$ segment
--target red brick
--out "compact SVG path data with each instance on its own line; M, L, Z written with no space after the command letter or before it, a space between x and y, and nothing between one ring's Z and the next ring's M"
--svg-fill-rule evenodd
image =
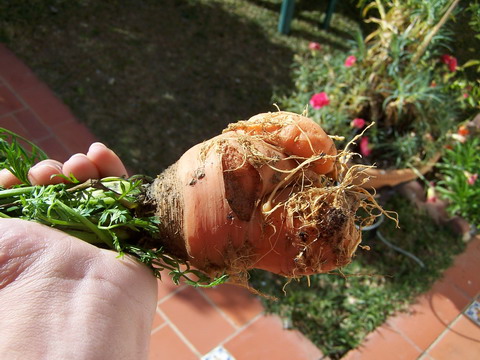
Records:
M322 352L316 347L298 331L288 330L283 329L281 320L275 316L265 316L255 321L231 340L227 342L224 346L232 355L237 360L261 360L265 359L286 360L298 359L305 360L317 360L322 358Z
M168 321L174 324L179 330L198 351L202 354L206 354L233 333L235 329L201 294L191 287L186 287L165 301L160 303L159 307L166 316Z
M52 128L52 130L57 137L62 142L66 149L73 153L85 153L93 142L96 142L97 140L88 129L87 127L81 124L76 121L71 120L71 121L63 123L59 125Z
M16 92L21 96L25 103L27 103L35 114L47 125L53 127L60 125L67 122L70 122L75 119L69 108L58 98L54 94L45 84L40 82L36 85L24 89L20 89Z
M0 85L0 116L4 115L9 114L18 110L24 108L24 106L21 101L10 89L3 85Z
M18 121L26 130L29 139L34 140L45 138L51 136L51 132L45 125L31 110L27 109L23 109L15 113L14 116Z
M0 117L0 127L2 127L28 139L28 134L26 130L25 129L15 117L11 115L7 115Z
M16 91L20 89L31 87L39 82L38 80L31 70L22 62L4 45L0 43L0 76L4 78L7 83Z
M41 149L45 151L48 156L53 159L64 162L74 153L65 148L65 147L55 136L51 136L49 137L35 142Z

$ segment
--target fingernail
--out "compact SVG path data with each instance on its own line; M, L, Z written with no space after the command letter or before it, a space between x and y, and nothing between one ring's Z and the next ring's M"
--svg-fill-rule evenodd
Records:
M51 176L57 174L62 174L62 165L54 160L46 160L37 164L30 169L28 175L29 180L33 184L44 185L50 183L56 183L64 181L60 177L51 181Z
M90 150L96 147L98 148L102 147L100 148L107 148L107 146L100 142L94 142L96 143L92 143L90 146L89 150Z
M78 153L73 155L68 159L70 160L76 158L87 158L87 156L86 155L81 153Z
M48 159L35 164L30 170L30 171L36 169L40 167L47 167L61 172L62 166L62 164L55 160L52 160Z

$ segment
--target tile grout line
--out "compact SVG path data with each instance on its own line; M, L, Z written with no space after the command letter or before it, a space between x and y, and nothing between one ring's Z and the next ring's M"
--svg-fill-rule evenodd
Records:
M213 302L203 290L199 289L196 288L195 290L222 316L235 330L239 330L239 327L226 313Z
M387 324L396 332L416 350L420 352L420 354L422 354L424 350L414 342L415 341L408 336L400 329L391 322Z
M470 302L468 306L467 306L450 322L434 341L423 351L421 355L425 355L424 354L428 355L433 358L428 352L434 348L446 335L450 330L451 332L451 327L455 325L464 315L464 312L472 302Z
M49 134L44 136L35 138L36 139L30 138L26 139L34 143L39 142L46 140L50 138L55 138L59 139L59 137L55 135L52 131L50 126L45 125L45 123L37 116L38 119L45 128ZM20 122L16 116L16 114L26 110L33 111L29 105L25 108L19 109L2 115L0 116L0 120L9 116L12 116L16 122L26 130L25 126L21 123Z
M160 315L162 315L166 320L166 324L168 324L176 334L198 358L201 358L202 355L201 355L200 351L196 349L196 348L187 338L177 327L168 317L160 308L157 308Z
M48 139L51 136L59 141L60 146L62 147L65 152L70 153L72 152L70 150L63 139L54 133L53 127L46 124L44 120L35 110L16 90L15 86L8 81L2 76L0 74L0 78L5 86L12 92L25 108L19 110L30 110L36 117L41 123L45 127L46 127L50 135L45 137L41 139L36 139L35 142L40 141ZM72 114L74 122L78 123L77 118ZM54 95L57 101L61 103L62 101L58 97ZM34 80L35 78L39 83L40 81L34 73ZM65 121L61 122L63 123L57 124L57 126L67 122ZM15 119L18 123L18 120L15 116ZM15 111L14 111L10 113L15 113Z
M27 102L23 99L23 97L19 95L19 94L15 89L13 85L3 77L0 74L0 79L1 79L3 84L7 89L11 91L20 102L22 106L30 108L30 107ZM22 110L24 109L19 109Z
M427 355L431 357L432 356L426 353L437 344L448 330L450 330L450 326L454 325L463 314L468 307L474 300L460 289L454 286L455 290L456 290L463 296L464 296L470 300L469 304L459 311L459 313L450 323L446 324L442 331L429 346L425 349L421 349L421 347L416 344L413 339L412 339L401 330L392 323L388 323L392 328L417 350L421 352L419 359L423 356Z
M171 298L181 291L187 288L187 286L185 285L177 285L177 288L174 290L170 292L157 301L157 306L163 303Z
M226 337L223 341L219 342L217 346L222 346L223 348L225 344L230 341L234 338L239 335L248 328L265 315L263 312L262 312L240 327L233 333Z
M455 324L462 315L461 312L449 325L445 327L445 328L437 337L421 354L421 356L427 355L431 357L432 357L428 352L434 348L446 335L450 330L450 327Z
M35 110L24 98L16 89L16 87L0 75L0 79L2 79L4 84L20 101L24 107L23 109L19 109L18 111L27 109L31 111L38 119L42 124L42 125L46 127L52 135L56 136L53 131L53 126L47 125L42 116L39 115ZM33 75L37 82L46 86L47 88L46 92L50 92L55 99L59 104L67 107L71 111L70 107L65 104L62 99L61 99L52 91L48 85L43 82L34 74ZM80 123L74 114L72 113L72 117L71 121L65 120L55 125L56 126L62 125L71 122ZM87 128L90 133L90 129Z
M264 311L258 314L250 320L241 326L234 324L232 319L231 319L217 306L213 302L210 298L199 289L193 289L199 292L202 297L212 306L215 308L215 309L234 329L233 333L228 336L221 341L217 343L215 347L222 346L232 339L237 336L259 319L264 315ZM164 325L169 325L174 331L191 350L192 350L200 359L202 355L195 347L175 325L161 309L157 307L158 312L166 321ZM166 301L172 297L177 293L186 288L185 284L183 287L172 292L167 295L157 302L157 306Z
M156 327L151 329L151 335L152 335L163 328L167 326L168 326L168 319L166 319L160 311L160 310L157 305L155 312L155 314L160 316L164 321L164 323Z

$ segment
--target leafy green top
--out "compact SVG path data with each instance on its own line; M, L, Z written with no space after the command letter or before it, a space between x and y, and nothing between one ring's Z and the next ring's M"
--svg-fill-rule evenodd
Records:
M177 285L181 281L197 287L211 287L227 281L228 275L223 275L214 279L202 272L191 268L187 262L168 253L162 248L149 248L147 244L159 236L158 220L145 202L147 190L151 181L144 176L137 175L127 179L115 177L92 179L82 183L72 176L65 178L67 183L43 186L34 186L29 183L28 171L37 161L48 158L43 151L27 140L5 129L0 128L0 168L10 170L22 183L8 189L0 188L0 218L19 218L53 227L96 246L109 248L118 252L120 257L128 254L150 267L159 279L163 271L167 271ZM22 143L27 144L31 150L24 149Z

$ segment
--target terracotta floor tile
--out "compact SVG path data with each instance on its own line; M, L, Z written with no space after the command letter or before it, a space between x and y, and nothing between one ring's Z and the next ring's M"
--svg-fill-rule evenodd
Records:
M441 281L436 283L428 293L419 297L417 303L411 306L408 314L400 314L389 319L388 323L392 325L395 329L400 331L415 343L420 349L424 350L428 348L439 335L443 332L450 322L454 320L463 310L468 304L470 300L461 293L451 284L445 281Z
M158 331L154 333L151 337L149 360L198 360L198 356L191 350L173 330L170 326L164 326Z
M161 301L167 296L171 294L184 288L187 285L175 285L168 274L169 273L164 273L166 274L162 274L162 279L158 281L158 300Z
M391 327L387 325L383 325L367 336L365 342L358 348L348 353L343 359L348 360L416 360L419 356L421 352L417 349L399 333Z
M26 130L28 135L27 136L29 140L35 140L45 138L52 134L42 121L29 109L25 109L15 112L14 116L18 121Z
M424 354L426 353L422 354L418 359L419 360L436 360L428 354Z
M0 126L17 134L27 138L28 140L28 134L26 130L20 123L13 115L5 115L1 117L0 118Z
M246 289L233 285L224 284L213 288L203 290L206 295L238 326L241 326L250 321L264 310L260 300Z
M277 317L273 316L265 316L257 320L223 346L228 350L236 360L262 360L266 359L285 360L317 360L322 358L322 353L307 339L297 331L287 330L283 329L281 320Z
M454 359L469 360L476 360L480 358L480 328L469 319L462 315L439 340L428 353L431 356L436 360L450 360Z
M47 155L53 159L63 162L67 160L73 153L65 148L65 146L59 141L57 137L52 136L35 142L41 149L47 153Z
M11 113L20 109L24 108L24 106L18 97L13 93L4 85L0 85L0 116Z
M186 287L165 301L159 304L159 308L164 312L166 316L196 348L200 353L205 354L215 347L234 332L234 328L201 294L191 287Z
M32 110L46 125L54 127L66 122L70 122L74 120L74 116L68 107L57 97L54 94L44 83L39 82L37 85L18 91L19 96L29 105Z
M85 153L93 142L96 142L97 140L92 134L84 125L72 120L72 121L62 123L62 124L53 128L54 133L62 142L67 149L73 153L82 152L80 153Z
M0 76L15 90L31 86L37 83L38 81L32 71L22 62L4 45L0 43Z
M160 326L164 325L166 322L163 316L162 317L158 311L155 314L154 319L152 325L152 334L157 331L158 331Z
M455 261L453 266L445 272L445 279L450 282L463 291L470 297L473 298L480 292L480 276L477 275L480 273L480 237L478 236L471 240L464 253L456 257Z

